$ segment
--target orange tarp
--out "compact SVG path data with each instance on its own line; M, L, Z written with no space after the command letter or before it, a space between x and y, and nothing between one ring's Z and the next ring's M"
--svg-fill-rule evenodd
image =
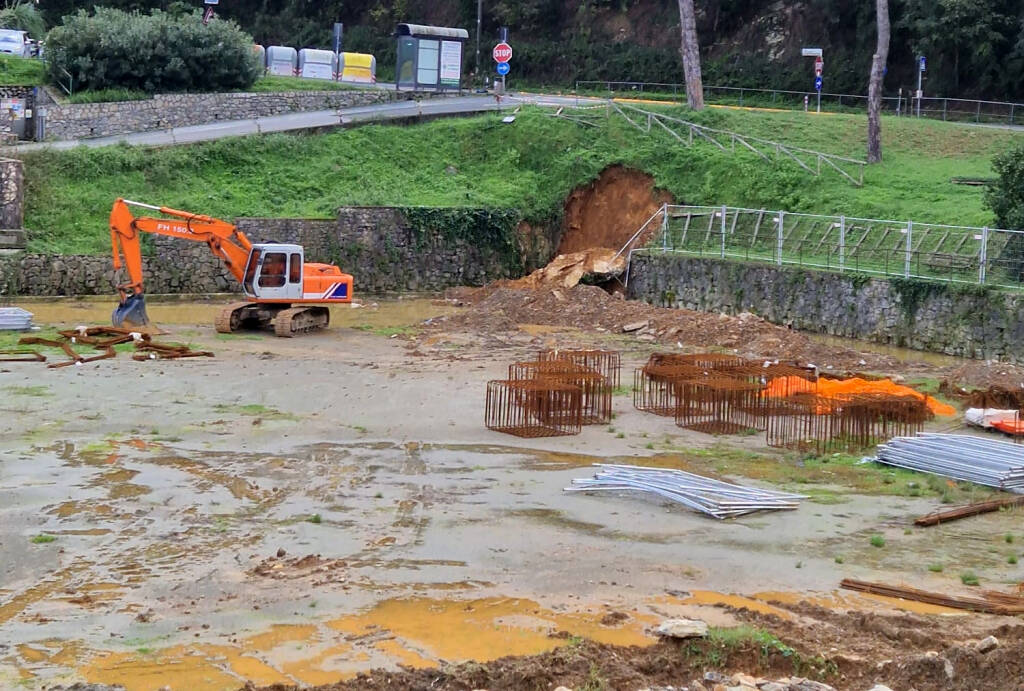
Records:
M924 400L928 408L937 416L954 416L957 412L955 408L923 394L911 388L897 384L887 379L869 381L858 378L839 380L820 379L815 383L797 377L789 376L772 379L763 394L768 397L780 398L797 393L812 393L827 399L846 394L886 394L896 396L913 396Z

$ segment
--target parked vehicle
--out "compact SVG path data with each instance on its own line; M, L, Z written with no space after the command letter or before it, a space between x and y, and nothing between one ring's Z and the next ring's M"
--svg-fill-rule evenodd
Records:
M23 31L10 29L0 29L0 53L14 55L21 57L31 57L32 49L27 34Z

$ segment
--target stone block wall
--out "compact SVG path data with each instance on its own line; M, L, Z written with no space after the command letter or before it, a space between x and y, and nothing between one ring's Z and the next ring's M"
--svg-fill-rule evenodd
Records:
M989 358L1024 364L1024 295L984 287L905 279L871 278L863 274L837 273L763 264L655 253L633 255L628 289L629 297L659 305L732 314L751 312L771 322L792 328L972 358Z
M386 102L396 97L391 91L359 90L256 93L159 94L145 100L101 103L46 105L46 140L64 140L106 136L173 128L219 121L242 120L297 112L336 109Z
M306 261L332 263L354 276L356 295L398 291L435 291L458 285L480 285L499 278L516 277L550 259L551 238L532 238L526 244L520 243L518 213L512 210L496 211L477 209L409 209L389 207L348 207L340 209L336 219L236 219L236 224L254 243L264 241L294 242L304 246ZM111 294L116 280L109 256L54 256L34 254L0 255L0 295L74 295ZM204 244L151 235L153 252L144 258L147 294L241 292L240 286Z
M0 229L14 229L19 230L23 228L24 174L22 161L13 159L0 158Z

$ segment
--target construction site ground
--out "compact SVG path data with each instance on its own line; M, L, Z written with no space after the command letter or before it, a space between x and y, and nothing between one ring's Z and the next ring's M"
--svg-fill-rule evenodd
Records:
M330 331L289 340L262 334L217 335L211 326L220 301L150 303L150 316L169 333L160 339L216 352L216 358L137 362L128 356L54 371L39 363L0 363L0 687L43 688L75 682L207 691L253 686L335 684L330 688L519 689L681 687L710 670L819 679L839 689L868 690L876 681L896 689L1014 689L1024 677L1024 627L1016 620L837 590L845 576L964 595L963 575L976 574L982 589L1011 591L1024 577L1016 561L1024 547L1020 513L1004 510L932 528L913 528L913 518L940 508L990 498L993 492L835 455L820 458L766 448L763 435L711 437L632 409L632 371L655 350L712 350L815 363L824 371L893 375L932 393L947 379L957 387L1024 381L1020 369L811 336L767 324L753 315L733 317L667 310L624 301L593 287L522 289L506 286L439 296L398 298L333 309ZM526 440L490 432L482 425L485 383L549 346L621 349L624 386L615 391L612 424L586 427L579 436ZM797 510L719 522L651 497L566 494L561 489L606 461L671 467L810 495ZM45 328L107 323L111 300L19 301ZM649 630L667 617L697 617L715 628L708 640L660 643ZM972 644L991 634L1000 639L997 649L982 654ZM939 418L929 429L961 429L959 418ZM648 324L628 334L623 325Z

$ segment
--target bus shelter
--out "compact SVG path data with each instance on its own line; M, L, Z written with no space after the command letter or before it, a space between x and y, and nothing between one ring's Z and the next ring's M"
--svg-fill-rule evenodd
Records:
M439 92L461 90L463 44L470 37L466 29L399 23L396 29L397 47L396 90L432 91Z

